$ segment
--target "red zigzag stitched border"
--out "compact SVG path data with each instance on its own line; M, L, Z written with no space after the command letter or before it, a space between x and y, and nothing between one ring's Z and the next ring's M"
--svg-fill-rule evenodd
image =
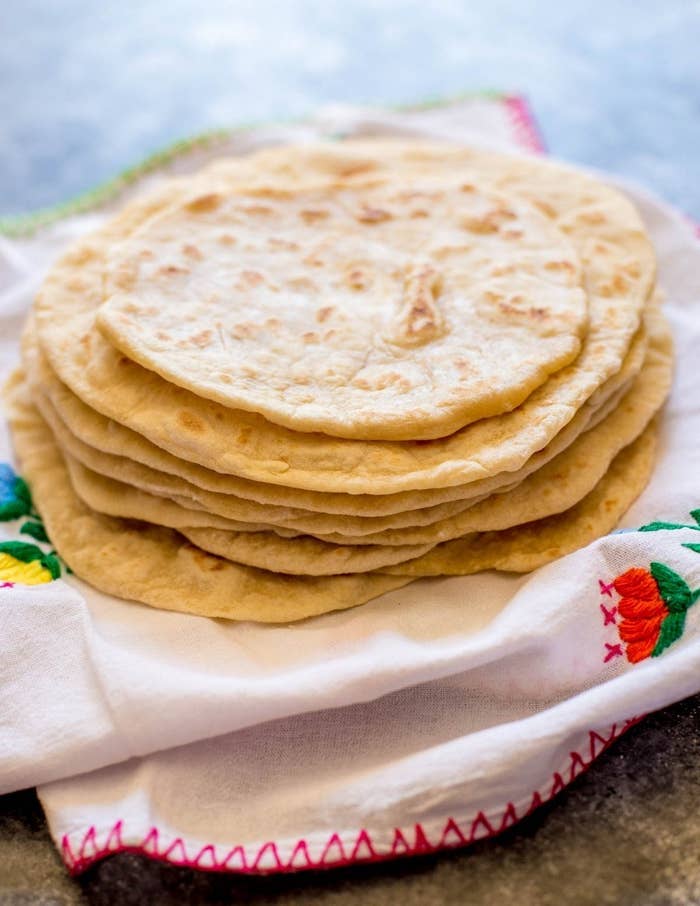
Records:
M354 864L375 862L458 847L499 834L555 796L581 773L626 730L641 720L641 716L628 719L621 725L613 724L606 737L595 731L588 732L588 751L571 751L569 757L569 764L563 773L555 771L544 793L535 791L527 808L518 814L514 803L508 802L496 821L490 821L481 810L471 820L460 824L453 816L447 819L438 842L431 842L422 825L417 823L410 831L394 828L392 845L382 850L376 847L369 832L365 828L343 840L339 833L332 833L316 858L311 855L307 841L302 838L295 843L268 841L258 847L254 855L241 844L230 847L218 846L219 852L226 850L224 857L220 857L214 844L200 845L194 858L187 855L187 843L180 837L169 839L153 826L139 844L123 843L124 821L115 822L100 844L97 829L93 825L83 835L76 851L71 844L71 833L62 837L61 854L70 874L77 875L102 858L120 852L135 853L179 866L211 871L251 874L280 873L339 867ZM287 859L280 857L280 850L291 852Z

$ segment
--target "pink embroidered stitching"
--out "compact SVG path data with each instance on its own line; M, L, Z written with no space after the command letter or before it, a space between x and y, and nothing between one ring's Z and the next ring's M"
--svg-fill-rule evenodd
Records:
M617 606L606 607L601 601L599 605L604 622L603 623L604 627L611 625L617 627ZM618 656L623 656L623 652L620 644L603 642L606 650L603 656L603 663L606 664ZM602 579L598 579L600 594L613 598L614 582L608 584Z
M611 624L615 625L616 623L617 607L606 608L602 603L599 605L604 618L604 626Z
M120 819L111 827L102 845L98 843L96 826L92 826L84 833L76 852L70 841L75 833L63 835L60 853L70 874L77 875L102 858L120 852L138 853L152 859L205 871L248 874L281 873L383 861L406 856L465 846L475 841L492 837L502 832L555 796L591 765L593 761L627 730L641 720L643 715L625 721L623 725L613 724L605 735L595 731L588 731L588 752L570 751L568 769L563 772L554 772L544 796L535 790L527 807L519 815L513 802L506 803L499 820L491 820L480 810L471 820L461 823L454 817L447 818L438 842L431 842L420 822L414 825L412 832L406 828L393 828L393 842L385 849L379 848L366 827L344 840L338 832L330 834L317 859L312 858L306 839L300 839L292 846L289 858L285 861L280 855L283 843L270 840L262 844L251 859L240 844L227 849L223 858L218 858L216 845L208 843L200 847L192 858L187 855L187 844L180 836L166 842L157 827L151 827L139 844L123 843L124 822Z
M522 146L538 154L545 154L547 149L543 137L526 99L520 96L509 96L504 99L504 103L509 114L516 139Z
M607 663L614 658L619 656L623 656L622 646L619 644L611 644L606 642L604 647L608 650L603 659L604 663Z

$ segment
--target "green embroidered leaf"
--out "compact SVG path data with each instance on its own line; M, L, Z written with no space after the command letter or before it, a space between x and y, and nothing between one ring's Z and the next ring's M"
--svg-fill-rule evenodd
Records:
M46 556L40 548L35 545L18 541L0 542L0 553L6 553L13 557L17 560L28 563L38 560L42 561Z
M0 502L0 521L11 521L29 513L28 512L20 501L12 499L10 500L4 500Z
M40 522L27 521L20 527L20 533L29 535L39 541L44 542L50 542L42 523Z
M700 509L696 509L689 514L695 519L696 525L675 523L663 521L655 521L639 527L638 531L645 532L667 530L679 530L685 528L696 530L700 530Z
M683 543L682 546L689 549L693 551L693 552L700 553L700 544L690 543Z
M664 650L681 637L684 629L686 614L686 610L679 612L672 612L665 618L661 626L660 634L651 656L654 657L659 656Z
M61 567L59 559L54 554L48 554L41 558L41 564L51 575L54 580L61 577Z
M16 497L24 502L27 507L31 510L32 506L32 499L29 487L24 479L18 476L14 479L13 489Z
M684 579L666 565L656 562L651 562L650 567L652 575L656 581L661 595L671 613L684 613L693 601L690 589Z

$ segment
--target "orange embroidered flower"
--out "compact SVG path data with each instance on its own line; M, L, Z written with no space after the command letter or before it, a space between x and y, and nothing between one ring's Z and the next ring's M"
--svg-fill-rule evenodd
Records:
M649 570L637 567L628 570L613 581L614 588L622 596L616 609L621 619L618 625L620 639L625 645L626 658L633 664L652 656L657 656L682 635L684 629L687 610L700 597L700 589L691 591L685 580L666 565L652 561Z
M622 619L618 626L620 638L625 643L627 659L633 663L639 662L652 654L659 638L662 623L669 612L660 594L658 586L651 573L644 569L636 567L630 569L613 581L614 588L622 597L618 604L618 614Z

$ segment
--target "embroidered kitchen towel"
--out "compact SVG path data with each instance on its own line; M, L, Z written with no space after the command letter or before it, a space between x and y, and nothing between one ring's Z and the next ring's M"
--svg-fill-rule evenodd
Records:
M562 788L637 716L700 690L700 522L700 470L698 393L700 389L693 353L700 338L700 251L691 227L665 205L630 187L655 241L677 342L678 375L663 422L660 457L650 487L625 518L625 526L648 529L614 534L527 577L492 574L418 582L359 608L284 627L232 624L162 612L110 599L68 576L46 540L26 487L8 465L0 476L4 569L0 711L0 782L5 790L38 783L53 835L70 870L78 871L109 852L125 848L204 868L246 871L286 870L426 851L495 833ZM176 159L175 167L192 167L206 157L273 141L304 140L330 134L410 134L537 150L538 140L520 101L480 98L422 111L388 113L336 108L303 125L246 131ZM74 214L31 237L4 241L2 249L3 364L11 359L32 290L51 256L104 214Z

